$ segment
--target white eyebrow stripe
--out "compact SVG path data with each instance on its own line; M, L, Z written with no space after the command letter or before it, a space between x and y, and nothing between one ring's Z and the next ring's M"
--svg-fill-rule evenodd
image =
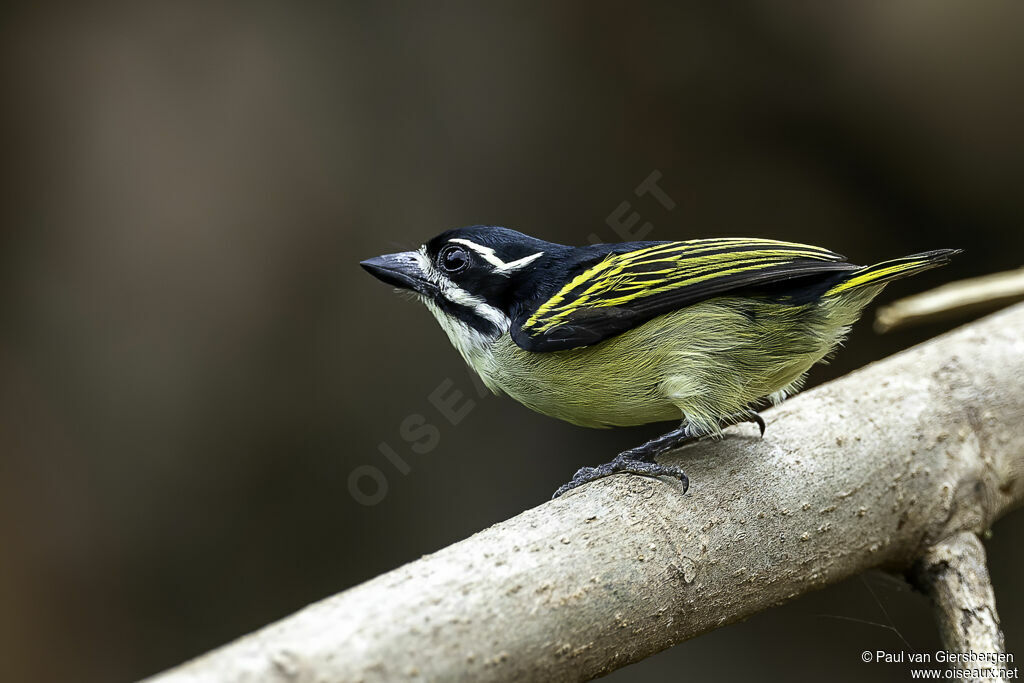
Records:
M496 272L507 275L514 271L522 268L544 255L543 251L507 263L497 256L493 248L487 247L462 238L452 238L448 242L460 243L476 251L480 256L494 267Z

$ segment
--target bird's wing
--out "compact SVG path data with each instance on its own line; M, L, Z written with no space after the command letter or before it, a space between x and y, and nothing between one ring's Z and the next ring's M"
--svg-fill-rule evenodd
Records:
M517 316L509 332L517 345L528 351L546 352L591 345L637 326L659 315L732 290L761 286L799 277L854 269L841 255L814 246L763 239L722 238L647 244L635 250L610 254L581 271L549 297Z

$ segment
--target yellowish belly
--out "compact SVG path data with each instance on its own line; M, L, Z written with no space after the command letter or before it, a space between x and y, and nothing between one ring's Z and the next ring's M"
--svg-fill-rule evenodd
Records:
M547 353L532 353L519 348L507 334L499 340L494 348L495 372L484 380L535 411L576 424L589 427L623 426L680 419L680 410L660 389L665 376L665 360L656 345L639 343L645 339L639 328L591 347Z
M520 348L506 334L493 345L490 359L474 365L490 388L503 392L535 411L579 425L591 427L628 426L683 418L714 433L720 418L737 413L753 403L798 383L809 368L833 349L859 311L841 315L817 306L788 306L723 296L663 315L631 330L590 347L547 353L531 353Z

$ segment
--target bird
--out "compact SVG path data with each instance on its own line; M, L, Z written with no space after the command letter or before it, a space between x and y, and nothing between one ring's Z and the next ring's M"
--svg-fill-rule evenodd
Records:
M555 498L586 483L619 473L679 479L685 495L690 481L681 468L656 462L656 457L689 441L721 437L723 428L743 422L757 423L763 436L766 426L756 409L777 404L800 389L810 368L831 356L865 308L889 282L947 264L960 249L938 249L865 266L851 264L840 254L815 246L763 238L726 237L672 241L641 241L573 246L546 241L501 226L477 225L444 231L415 250L382 255L362 261L359 265L378 279L423 301L456 349L492 392L507 395L536 412L581 426L603 429L678 420L678 427L595 467L584 467L554 493Z

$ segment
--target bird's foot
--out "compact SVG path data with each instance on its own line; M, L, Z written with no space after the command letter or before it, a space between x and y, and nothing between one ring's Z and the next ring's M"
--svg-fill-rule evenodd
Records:
M618 473L626 473L650 477L667 476L677 478L681 481L684 494L689 486L688 476L680 468L637 459L626 457L630 450L621 454L610 462L594 467L584 467L578 470L571 481L560 487L551 498L557 498L566 492L587 483Z
M622 452L611 462L595 467L584 467L578 470L570 482L563 485L553 494L554 499L568 491L595 480L617 473L627 473L645 476L671 476L681 480L684 494L688 488L689 479L679 467L658 464L653 461L656 456L689 442L696 441L705 435L696 431L690 425L685 424L666 434L651 440L640 446ZM724 419L720 423L722 428L747 422L758 424L762 438L766 428L764 420L758 413L752 410L748 410Z

